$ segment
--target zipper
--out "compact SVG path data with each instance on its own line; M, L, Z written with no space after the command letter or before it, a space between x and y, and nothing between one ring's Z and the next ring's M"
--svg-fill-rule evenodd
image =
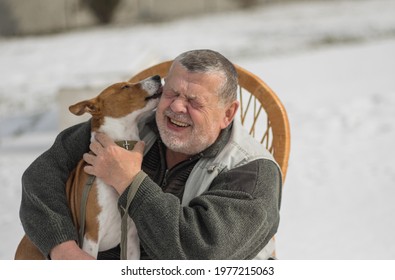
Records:
M168 178L172 176L172 174L181 169L186 165L188 165L188 160L184 161L181 162L177 164L170 169L167 168L165 153L166 149L163 143L162 143L160 139L158 142L160 146L159 149L161 161L162 166L166 167L166 169L161 180L161 182L160 187L163 189L167 186L168 182ZM190 161L194 161L199 159L203 157L203 153L200 153L191 157L189 160L190 163Z
M168 177L169 169L167 169L166 168L165 173L162 180L161 187L162 189L167 186L167 181Z

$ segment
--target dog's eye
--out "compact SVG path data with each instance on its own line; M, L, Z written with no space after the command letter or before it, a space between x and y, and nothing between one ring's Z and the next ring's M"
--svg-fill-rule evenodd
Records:
M130 85L126 85L128 84L124 85L120 88L123 89L129 89L130 87Z

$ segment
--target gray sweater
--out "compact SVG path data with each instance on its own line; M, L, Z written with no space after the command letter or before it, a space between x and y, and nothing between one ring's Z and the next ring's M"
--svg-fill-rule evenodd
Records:
M165 161L165 147L159 138L144 157L142 169L148 175L138 189L128 210L138 229L142 251L142 258L157 259L251 259L264 247L277 231L279 220L279 213L281 194L281 177L277 165L270 160L260 159L222 173L212 182L208 191L190 201L189 206L183 207L180 202L182 198L186 180L193 167L201 157L214 157L226 143L229 137L230 128L223 131L217 141L203 152L168 170ZM65 192L65 183L69 174L88 148L90 140L90 122L69 128L59 134L52 147L32 163L22 176L22 201L20 211L20 216L25 232L29 237L46 256L55 245L68 240L77 240L78 236L70 215ZM119 200L119 205L125 207L128 188ZM155 123L149 124L155 129Z

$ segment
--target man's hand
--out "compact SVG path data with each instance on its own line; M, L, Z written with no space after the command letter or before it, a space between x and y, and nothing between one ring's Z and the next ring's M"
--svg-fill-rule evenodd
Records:
M54 260L92 260L96 259L94 258L80 248L79 247L75 241L71 240L72 241L67 241L60 244L56 246L51 250L50 255L51 259Z
M132 182L136 175L141 170L144 148L144 142L140 141L135 145L134 149L130 151L118 146L106 135L102 133L96 133L95 140L90 144L90 148L93 154L88 153L84 154L83 158L89 165L84 168L84 171L89 174L97 177L104 181L105 183L114 187L119 194L122 194L127 187Z

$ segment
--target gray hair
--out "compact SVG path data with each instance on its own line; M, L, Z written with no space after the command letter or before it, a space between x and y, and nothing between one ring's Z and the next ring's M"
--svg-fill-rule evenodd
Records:
M237 72L233 64L225 57L221 54L211 50L204 49L200 50L193 50L185 52L176 57L173 61L179 62L183 66L190 72L209 73L215 73L219 74L223 76L223 83L218 88L218 95L220 99L225 104L229 103L237 99L237 93L238 77Z

